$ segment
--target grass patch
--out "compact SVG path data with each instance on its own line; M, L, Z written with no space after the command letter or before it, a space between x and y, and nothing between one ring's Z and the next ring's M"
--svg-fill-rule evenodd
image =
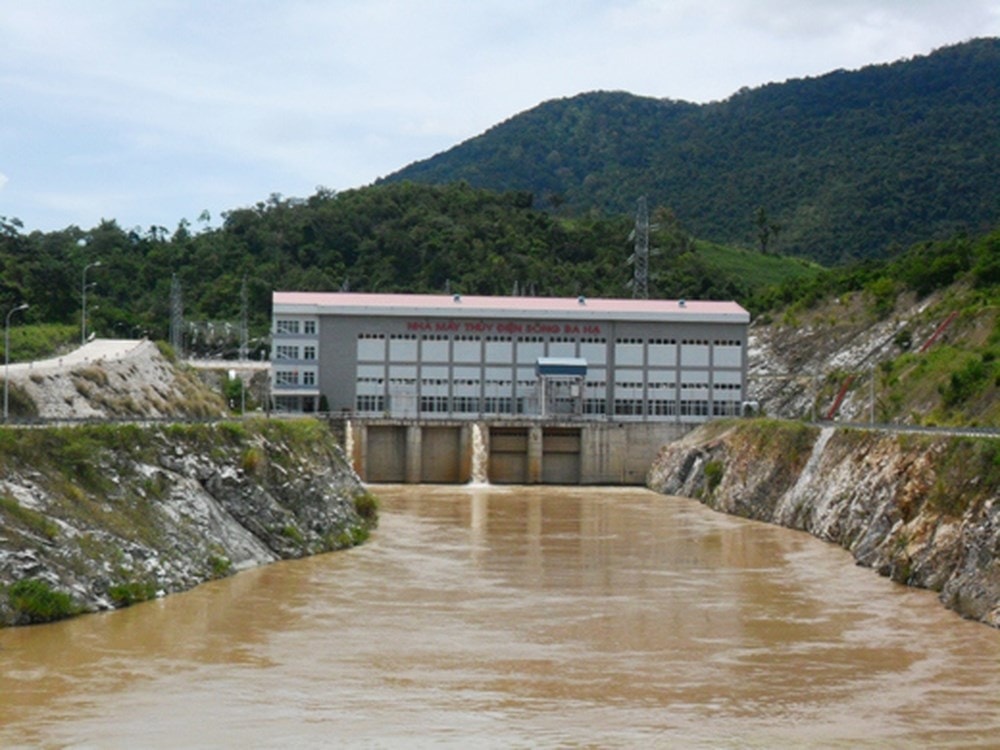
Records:
M14 498L4 496L0 498L0 513L8 519L8 523L17 524L28 531L50 541L55 540L59 532L59 526L46 515L37 511L21 506Z
M71 376L88 381L99 387L107 387L109 382L108 374L103 368L91 365L86 367L76 369L70 372Z
M370 536L370 527L363 525L345 528L328 541L328 547L334 550L345 549L360 545L367 541Z
M367 524L371 526L377 525L378 519L378 509L379 505L377 497L368 491L365 491L353 498L353 503L358 516Z
M38 324L19 326L13 320L10 330L10 362L24 362L53 357L79 344L79 326L56 324ZM0 340L0 351L4 343Z
M262 449L257 446L252 446L244 451L240 461L241 468L247 475L254 475L263 463L264 459L264 454Z
M232 562L226 557L219 555L213 555L208 558L207 563L213 578L223 578L229 576L232 572Z
M937 479L927 498L929 507L946 516L961 517L969 508L977 506L1000 490L1000 442L992 439L958 438L950 441L947 448L938 461Z
M176 350L167 341L157 340L155 344L161 355L171 363L177 364L179 361Z
M109 590L109 596L114 604L118 608L125 607L155 598L156 594L156 585L152 582L128 582L112 586Z
M706 463L704 470L708 492L711 494L720 484L724 474L724 466L722 462L713 460Z
M47 583L39 579L24 579L11 585L7 593L10 606L20 621L35 623L49 622L70 617L79 613L69 594L55 590Z
M295 525L286 525L281 530L281 535L299 545L304 545L305 540L300 530Z
M813 279L824 271L823 267L815 263L801 259L778 255L764 254L746 249L724 246L697 240L695 244L697 254L705 261L708 266L722 269L730 277L740 279L748 289L754 290L792 280Z

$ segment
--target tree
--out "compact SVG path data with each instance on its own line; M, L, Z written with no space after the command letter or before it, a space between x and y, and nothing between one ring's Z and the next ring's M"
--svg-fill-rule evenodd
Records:
M761 254L767 254L772 240L776 240L782 229L781 225L771 220L763 206L757 208L755 216L755 221Z

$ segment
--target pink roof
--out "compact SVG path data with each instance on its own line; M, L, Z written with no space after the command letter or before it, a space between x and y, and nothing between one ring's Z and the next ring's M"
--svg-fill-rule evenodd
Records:
M642 318L711 319L729 322L749 322L749 313L734 301L610 299L606 298L481 296L461 295L377 294L362 293L277 291L273 293L274 309L283 308L282 312L292 312L288 306L315 308L309 312L353 314L402 314L468 316L502 313L507 316L516 317L539 314L638 319Z

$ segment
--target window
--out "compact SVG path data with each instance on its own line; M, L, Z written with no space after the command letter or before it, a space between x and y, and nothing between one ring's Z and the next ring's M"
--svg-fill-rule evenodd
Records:
M740 401L717 401L713 403L713 416L739 416L740 410Z
M307 345L303 347L303 360L316 360L316 345Z
M298 385L298 370L275 370L275 384L279 386L284 385Z
M502 363L513 363L513 343L511 337L487 337L485 347L485 358L487 362Z
M432 413L448 413L448 398L445 396L422 396L420 400L420 411Z
M289 345L279 345L275 347L275 360L293 360L298 358L298 347Z
M685 366L705 367L709 365L709 341L700 339L686 339L682 341L681 354L681 364Z
M643 413L643 403L642 399L633 399L623 398L614 400L614 414L620 416L641 416Z
M299 320L289 319L278 319L276 322L276 328L275 330L277 334L298 334L300 329Z
M360 361L384 361L386 354L384 334L359 334L357 341L357 359Z
M283 396L279 395L274 397L274 405L277 412L296 412L300 410L299 398L296 396Z
M461 413L475 413L479 411L479 397L459 396L454 398L454 411Z
M484 412L492 414L508 414L512 412L512 399L508 397L487 396L484 400Z
M303 322L303 333L306 335L312 336L316 334L316 321L312 320L308 320Z
M447 362L449 359L449 342L447 337L442 335L429 335L423 337L421 343L421 357L424 362Z
M661 366L672 367L676 365L677 355L677 344L676 340L670 339L652 339L649 343L648 351L649 365L654 366Z
M563 337L556 337L549 340L548 351L548 356L557 357L574 357L576 354L576 340Z
M615 361L617 366L641 366L643 363L643 340L636 338L620 338L615 340Z
M356 408L358 412L384 412L384 396L380 395L358 395L356 398Z
M461 362L472 363L481 361L481 342L479 338L474 336L466 336L455 336L453 340L452 357L455 362Z
M731 340L716 340L714 343L714 363L716 367L742 367L742 346L739 341Z
M656 399L649 402L650 415L657 416L672 416L676 414L676 402L672 400Z
M416 334L394 334L390 336L389 347L389 359L393 362L417 362L418 341Z
M708 416L708 402L705 400L681 400L681 416Z
M580 340L579 356L587 360L589 364L602 366L606 364L607 358L607 343L605 339L597 338L584 338Z
M302 384L307 386L311 386L315 385L315 379L316 373L312 371L304 371L302 374Z

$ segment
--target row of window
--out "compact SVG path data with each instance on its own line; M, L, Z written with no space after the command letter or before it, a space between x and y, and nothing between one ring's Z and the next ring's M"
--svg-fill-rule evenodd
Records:
M598 337L536 336L520 336L488 335L484 336L464 334L422 334L408 333L396 334L372 333L358 333L357 338L361 340L374 340L383 341L387 338L391 340L426 341L482 341L502 343L512 343L516 341L522 343L572 343L607 344L607 339ZM679 344L677 339L629 337L621 337L614 340L615 344L663 346ZM688 345L743 346L742 341L736 340L682 339L681 344ZM297 321L282 321L278 320L278 332L287 333L298 333L297 326L292 330L282 330L282 323L297 324ZM305 321L313 326L313 330L306 333L314 333L315 321Z
M513 381L491 380L423 378L419 380L422 387L444 387L450 385L468 387L479 387L482 382L487 391L509 389ZM711 388L714 391L742 391L742 383L716 383L712 385L706 382L689 382L685 381L681 383L681 390L707 390ZM676 384L673 380L665 382L650 382L645 386L648 391L666 390L671 391L676 390ZM383 377L368 377L360 376L356 378L357 385L384 385L387 380ZM627 382L614 382L614 387L619 390L641 390L645 387L641 381ZM416 378L389 378L390 385L415 387L418 381ZM599 391L605 389L608 383L600 381L584 381L583 386L589 391ZM519 389L536 388L539 382L535 380L519 380L515 382Z
M276 411L287 413L312 413L318 411L318 406L316 397L307 395L276 395L274 398L274 407Z
M280 334L303 335L312 336L316 335L317 329L317 322L313 320L287 319L277 319L275 322L275 333Z
M274 384L277 386L294 386L298 385L307 386L315 386L316 382L316 372L313 370L292 370L276 369L274 372Z
M657 399L646 401L636 398L619 398L612 401L612 413L616 416L670 416L695 417L740 415L740 401L720 401L712 402L702 399L687 399L683 400ZM524 398L455 396L451 398L444 396L422 396L419 401L420 413L511 414L536 413L537 405L532 401ZM359 394L356 398L356 410L361 413L383 413L386 409L386 397L381 394ZM608 403L605 399L589 398L582 400L582 411L584 415L605 415Z
M579 356L587 360L589 365L601 367L606 365L609 353L604 346L551 341L547 344L519 342L516 348L509 342L495 342L465 341L456 339L452 341L391 341L387 350L384 342L358 341L356 356L358 363L382 364L386 362L395 363L435 363L445 365L452 362L470 364L484 363L499 366L518 364L525 365L533 364L542 356L572 357ZM715 367L728 368L741 367L743 362L742 348L736 347L717 347L713 350L708 347L692 346L676 348L619 344L612 353L618 366L631 367L707 367L712 363Z
M305 345L301 346L295 345L276 345L274 351L274 360L302 360L311 361L316 359L317 349L316 345Z

